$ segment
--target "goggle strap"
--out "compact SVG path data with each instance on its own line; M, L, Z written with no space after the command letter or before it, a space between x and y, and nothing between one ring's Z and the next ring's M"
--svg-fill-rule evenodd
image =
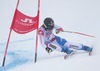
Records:
M43 24L46 29L48 27L44 24Z

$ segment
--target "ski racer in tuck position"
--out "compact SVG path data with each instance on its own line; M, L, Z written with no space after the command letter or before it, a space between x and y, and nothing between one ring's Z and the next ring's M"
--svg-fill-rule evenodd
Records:
M81 44L77 43L73 43L68 41L65 39L58 36L54 35L53 30L55 29L56 34L57 34L62 31L64 31L62 30L64 29L59 26L55 24L53 19L49 17L47 17L46 19L45 17L43 24L39 29L38 33L40 38L40 42L43 48L45 48L45 50L49 53L50 53L55 50L61 52L65 52L63 53L69 54L73 53L73 50L72 49L80 50L83 50L87 52L91 52L92 50L92 48L88 46ZM73 48L71 49L69 48Z

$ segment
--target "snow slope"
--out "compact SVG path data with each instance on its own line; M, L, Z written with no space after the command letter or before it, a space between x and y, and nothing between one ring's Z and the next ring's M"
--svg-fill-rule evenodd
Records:
M0 0L0 26L1 24L0 29L0 71L41 71L62 71L66 70L71 71L100 71L100 67L99 69L100 63L100 36L100 31L99 33L100 27L100 5L100 1L98 0L56 0L41 0L40 15L40 25L41 25L44 18L49 16L53 18L54 19L56 24L60 25L62 27L66 30L76 31L88 34L95 35L96 37L97 38L92 38L84 36L73 34L66 33L62 33L58 34L60 36L67 39L69 41L81 43L86 45L91 46L93 43L94 45L94 49L93 54L92 56L88 56L88 53L81 51L77 51L75 55L72 56L66 60L63 59L64 53L57 52L55 51L50 54L50 56L41 46L39 42L38 47L38 56L37 61L38 62L34 63L35 43L35 36L36 31L31 32L27 34L21 35L16 33L12 31L12 33L9 45L7 56L6 60L5 67L2 67L2 64L5 47L7 38L8 38L9 30L13 16L17 1L18 0L9 0L11 1L4 0ZM18 8L21 11L26 14L30 16L35 16L36 12L36 0L21 0L20 4Z

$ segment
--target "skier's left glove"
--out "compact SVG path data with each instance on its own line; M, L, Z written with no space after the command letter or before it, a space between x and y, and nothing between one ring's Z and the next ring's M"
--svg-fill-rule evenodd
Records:
M55 31L56 35L57 34L63 31L63 29L61 28L57 29Z
M44 49L49 53L51 53L53 50L51 48L47 47Z

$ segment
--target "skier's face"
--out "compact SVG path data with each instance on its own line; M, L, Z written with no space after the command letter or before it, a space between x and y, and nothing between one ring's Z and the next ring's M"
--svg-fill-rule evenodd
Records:
M54 24L51 24L47 26L47 30L52 30L54 28Z

